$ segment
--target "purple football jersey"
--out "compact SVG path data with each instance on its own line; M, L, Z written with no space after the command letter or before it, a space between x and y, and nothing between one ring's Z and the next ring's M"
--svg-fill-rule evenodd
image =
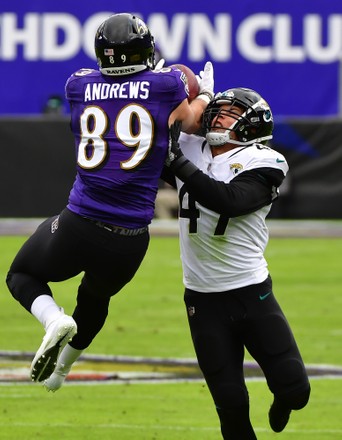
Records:
M98 70L82 69L70 76L66 84L66 96L71 106L71 126L75 139L77 163L77 175L69 197L68 208L77 214L127 228L139 228L150 224L154 214L154 204L158 186L158 182L165 159L168 146L168 121L170 113L188 96L183 74L178 70L168 69L158 72L148 70L131 75L114 77L102 75Z

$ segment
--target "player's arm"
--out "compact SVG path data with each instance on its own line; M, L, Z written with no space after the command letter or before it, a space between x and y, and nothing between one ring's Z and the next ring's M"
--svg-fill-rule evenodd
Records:
M183 100L182 102L171 114L168 121L170 126L177 120L181 122L181 130L189 134L197 132L201 126L202 115L207 106L214 94L213 90L214 88L214 76L212 62L206 62L202 75L199 79L199 93L197 97L189 103L187 99Z
M169 167L164 166L160 177L161 177L162 180L170 185L174 188L176 188L177 187L176 182L175 174L171 171Z
M181 124L177 120L170 128L170 138L168 156L166 164L175 175L185 183L187 192L197 201L203 206L220 214L224 214L233 217L244 215L259 209L264 206L269 205L277 196L277 190L285 176L282 170L269 167L261 168L245 171L238 175L229 183L215 180L204 173L185 157L179 147L178 141L181 128Z
M190 161L188 164L179 169L173 170L176 176L182 180L186 186L186 191L198 202L205 207L220 214L224 214L233 217L244 215L255 211L271 203L277 198L278 194L277 189L284 178L284 174L281 170L268 168L256 169L243 172L237 176L229 183L218 181L205 174L196 167L190 171L190 164L194 166Z

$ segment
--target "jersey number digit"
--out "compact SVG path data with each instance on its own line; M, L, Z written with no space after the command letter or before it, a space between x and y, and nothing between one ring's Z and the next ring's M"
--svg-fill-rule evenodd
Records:
M189 234L193 234L197 233L197 220L200 216L200 211L196 208L195 199L188 194L186 190L186 185L183 185L179 192L179 207L180 205L179 214L181 218L189 218ZM188 208L183 208L183 201L185 194L187 194L188 202Z
M196 201L187 191L185 183L181 188L179 192L179 207L180 205L179 214L181 218L189 218L189 234L197 234L197 220L200 216L200 212L198 208L196 208ZM229 221L229 217L223 214L221 214L219 218L214 232L214 236L220 236L225 235L226 231ZM185 194L187 194L188 208L184 208L183 205Z
M153 140L154 128L153 119L150 113L142 106L135 104L129 104L121 110L116 119L114 125L114 132L119 141L128 148L135 148L130 158L120 163L121 168L127 170L134 168L145 158L152 146ZM90 106L85 109L80 118L81 140L79 144L77 162L79 166L85 169L93 169L99 167L106 160L108 153L108 147L104 135L107 131L109 122L107 114L100 108L95 106Z

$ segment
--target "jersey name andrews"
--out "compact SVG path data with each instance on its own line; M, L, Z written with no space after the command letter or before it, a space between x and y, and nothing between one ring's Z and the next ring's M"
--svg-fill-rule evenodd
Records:
M141 99L145 100L149 98L150 88L150 83L147 81L129 81L122 83L111 83L113 84L105 83L88 83L85 89L84 98L84 102L93 101L113 99L123 98L130 99Z

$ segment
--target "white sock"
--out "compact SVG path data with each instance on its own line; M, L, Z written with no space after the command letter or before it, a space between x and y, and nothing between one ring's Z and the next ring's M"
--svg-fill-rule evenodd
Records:
M55 320L64 314L64 312L62 308L58 306L52 297L48 295L41 295L36 298L33 302L31 307L31 311L32 315L36 317L42 324L46 330L51 322Z
M56 368L50 377L44 381L44 385L47 390L54 392L61 388L63 384L65 379L69 372L74 362L78 359L81 354L83 350L79 350L75 349L68 344L64 348L57 362Z
M56 368L57 370L59 366L63 365L63 368L69 368L70 371L70 369L72 365L79 357L83 351L84 350L79 350L72 347L68 344L67 344L62 351L58 359L58 360Z

